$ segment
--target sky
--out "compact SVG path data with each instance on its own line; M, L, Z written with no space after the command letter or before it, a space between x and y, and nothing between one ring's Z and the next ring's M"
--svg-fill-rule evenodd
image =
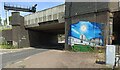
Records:
M37 11L38 11L49 8L55 6L65 3L66 0L0 0L0 17L3 19L7 18L6 17L4 7L4 3L10 4L13 5L18 5L19 7L19 5L27 7L27 6L31 6L30 7L35 4L39 4L37 6ZM96 0L69 0L72 1L86 1L84 2L88 1L92 1L91 2ZM31 13L21 12L19 13L23 16ZM10 13L14 11L9 11L9 16L12 14ZM108 0L98 0L101 1L110 1ZM117 1L115 0L109 0L112 1Z
M36 4L37 4L36 10L39 11L49 8L62 4L66 3L63 1L65 0L57 1L54 2L54 0L53 1L52 3L52 0L51 1L47 0L39 1L38 2L34 1L29 1L31 2L25 1L18 1L20 0L16 1L18 0L14 1L15 0L9 1L10 0L6 1L7 0L0 2L0 15L2 19L3 20L6 18L6 13L4 9L4 3L12 5L22 6L23 8L23 6L26 7L30 7ZM21 12L19 13L23 16L31 13L29 12ZM10 11L9 10L8 15L11 16L11 12L12 12L14 11ZM2 20L2 24L3 22Z

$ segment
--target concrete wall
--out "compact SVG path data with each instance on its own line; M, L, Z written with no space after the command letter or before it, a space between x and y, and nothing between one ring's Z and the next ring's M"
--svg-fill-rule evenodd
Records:
M88 21L92 22L105 23L103 24L107 23L108 13L107 11L103 12L92 13L81 15L77 15L73 17L71 17L71 23L75 23L79 21ZM103 20L103 18L104 18L104 19Z
M24 17L20 16L19 12L15 12L15 14L13 11L12 15L12 19L11 23L12 27L12 38L13 44L14 46L23 47L29 47L30 45L29 44L28 31L25 29L24 24ZM15 19L13 19L17 16L16 15L20 18ZM17 22L17 20L18 20L18 21ZM20 25L17 25L18 24Z
M21 18L20 13L16 12L12 12L12 18L11 16L12 19L10 21L10 25L22 25L20 24L24 21L21 20L24 20L19 18ZM13 18L13 16L14 16L14 17Z
M2 36L5 40L6 41L12 41L12 30L2 30Z
M66 7L65 5L65 10L68 10L64 12L66 12L65 15L66 17L70 17L69 16L69 11L71 15L70 16L73 16L83 14L95 12L105 11L106 10L107 11L108 10L112 12L117 11L118 11L118 6L119 6L118 2L67 2L65 3Z
M90 13L91 14L80 15L72 17L71 18L71 23L75 23L79 21L88 21L93 22L102 23L106 26L102 28L105 30L103 30L104 32L104 34L103 34L105 39L104 39L105 41L106 39L105 44L110 44L108 43L109 29L109 12L108 11L104 11L104 12Z
M12 34L13 40L13 45L17 45L19 47L29 47L29 41L27 29L26 31L25 28L20 27L22 26L13 26L12 30L13 34L12 32L13 36Z
M111 13L108 6L110 5L107 3L100 3L96 6L95 7L94 2L92 6L91 3L83 3L79 2L81 3L77 2L79 3L73 2L75 3L66 3L65 6L66 4L65 17L66 17L65 20L66 21L65 26L65 33L66 37L65 40L66 44L65 45L65 49L70 49L71 47L67 44L68 42L68 33L70 29L70 24L75 23L79 21L88 21L93 22L104 23L105 25L105 27L103 27L104 31L103 36L104 34L104 42L105 46L107 44L111 44L110 41L110 33L111 35L110 30L111 32L110 28L109 23L110 25L110 13ZM97 8L97 11L94 10ZM116 4L115 9L117 5L118 4Z

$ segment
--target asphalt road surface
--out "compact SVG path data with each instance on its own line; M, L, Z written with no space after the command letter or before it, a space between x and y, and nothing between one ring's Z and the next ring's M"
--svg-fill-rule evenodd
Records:
M46 51L48 50L46 49L26 49L28 50L23 50L18 52L10 53L2 54L2 67L5 67L7 64L16 62L20 60L28 57L32 55Z

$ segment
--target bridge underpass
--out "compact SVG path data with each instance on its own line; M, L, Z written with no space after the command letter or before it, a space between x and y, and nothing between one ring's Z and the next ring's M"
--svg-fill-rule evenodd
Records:
M62 23L58 24L45 24L35 27L28 28L28 32L30 44L31 47L39 48L52 49L64 49L64 43L57 43L59 42L58 39L58 35L60 34L64 34L65 33L64 29L65 31L64 24L65 23Z
M118 12L114 12L113 15L113 34L114 38L112 44L116 45L120 45L120 31L119 30L120 26L119 21L120 23L120 11L116 11Z
M83 4L79 4L74 3L76 4L72 4L73 8L71 7L72 9L76 9L70 11L69 6L68 8L66 4L66 15L65 12L65 4L61 5L51 8L40 11L39 11L35 13L30 14L23 17L18 15L16 12L16 14L14 13L12 18L14 19L12 23L13 27L12 32L13 30L13 38L16 39L12 41L14 42L12 43L20 45L21 44L27 44L28 47L29 43L25 43L25 41L29 40L30 46L35 47L41 47L45 48L46 45L46 48L59 48L54 46L59 46L58 42L58 40L57 36L60 34L65 34L66 40L66 47L68 46L67 43L67 38L69 30L69 24L74 23L76 22L85 20L95 22L104 23L106 24L106 27L109 25L105 23L108 23L111 21L110 13L113 12L114 12L114 10L112 11L111 12L105 9L104 10L104 5L102 12L98 7L98 11L94 13L95 9L91 10L88 9L88 12L85 12L84 11L86 10L81 10L85 8L81 7L80 11L77 9L79 8L75 7ZM117 19L119 14L115 13L117 15L115 16L114 14L113 21L113 28L113 32L118 33L119 29L118 22L119 24L119 19ZM108 42L108 32L104 33L104 34L106 38L106 42ZM70 14L74 16L71 16L71 18L69 12L73 12ZM110 29L112 30L112 29L112 25L110 25ZM30 35L28 40L27 35ZM87 3L85 7L89 5ZM108 3L105 3L105 7L106 5ZM20 21L22 20L24 20L24 22ZM109 30L108 27L106 31ZM112 31L111 31L110 35L111 34L112 35ZM25 32L28 31L28 34ZM80 12L84 12L83 14ZM104 20L101 18L105 18ZM65 28L65 24L66 22L66 26ZM21 39L25 39L24 41ZM60 46L64 46L62 45L64 44L60 45ZM118 34L117 38L119 36ZM100 5L99 3L98 6ZM64 18L67 17L69 18ZM67 49L69 48L64 48ZM25 30L26 28L27 30ZM88 13L89 12L91 13ZM20 19L21 17L21 20ZM51 46L53 47L50 47Z
M14 12L10 13L12 14L11 18L12 18L10 21L10 25L12 25L12 29L10 30L5 30L5 34L3 36L7 42L11 42L11 45L15 46L19 48L26 47L45 48L58 49L63 49L64 47L64 42L60 43L59 42L59 37L57 36L62 35L64 36L65 32L65 21L64 19L65 5L63 4L55 7L50 8L40 11L39 11L35 13L29 14L25 16L21 16L20 13L21 12ZM8 35L9 34L11 35Z
M28 31L30 45L31 47L42 48L57 49L63 49L64 47L64 43L57 43L59 42L58 39L58 35L61 34L65 34L65 23L64 19L65 5L64 4L54 7L50 8L40 11L37 12L29 15L24 16L24 25L25 27Z

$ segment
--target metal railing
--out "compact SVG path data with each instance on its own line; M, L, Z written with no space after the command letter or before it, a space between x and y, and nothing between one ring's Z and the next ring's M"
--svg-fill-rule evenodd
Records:
M116 45L116 51L115 58L115 62L113 68L113 70L116 68L116 65L119 69L120 67L120 45Z

